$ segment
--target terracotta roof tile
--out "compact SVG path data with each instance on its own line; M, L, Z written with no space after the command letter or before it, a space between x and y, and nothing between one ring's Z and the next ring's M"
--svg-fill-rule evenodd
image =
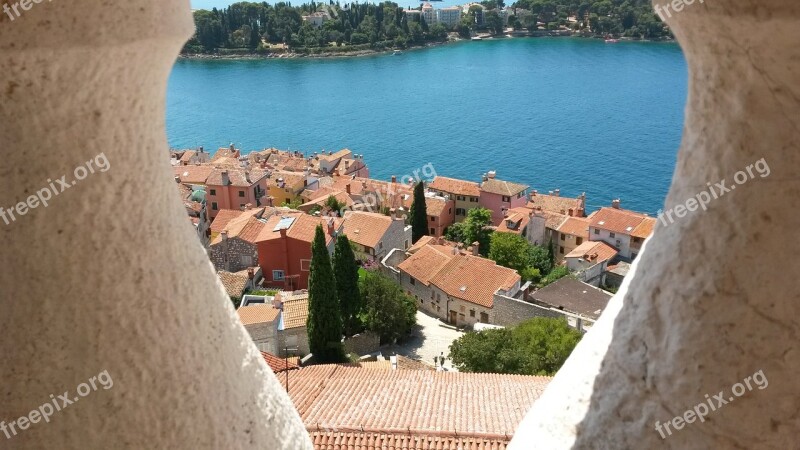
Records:
M267 220L259 218L263 216L262 213L266 208L258 208L240 212L239 216L229 220L212 242L211 245L216 245L222 242L222 232L227 232L228 239L238 238L246 242L253 244L258 243L258 238L266 226ZM214 230L214 226L215 221L212 225L212 233Z
M270 304L269 305L257 304L258 305L245 306L238 308L237 312L243 325L247 325L272 322L276 320L280 314L281 311Z
M257 208L255 209L246 211L225 209L219 210L211 225L211 231L214 233L221 233L229 223L234 220L243 216L247 216L248 217L256 215L264 211L264 208Z
M639 238L644 239L648 238L652 233L656 224L657 219L650 217L645 217L639 225L635 228L631 234L631 236Z
M513 208L509 210L509 215L503 219L497 227L497 231L510 233L520 235L530 222L530 213L531 211L526 208Z
M627 235L631 235L647 216L628 210L618 209L611 207L604 207L592 214L590 218L592 227L607 230L611 232L623 234Z
M573 209L576 215L578 210L582 209L582 203L581 199L542 194L537 193L529 198L528 207L532 209L539 207L543 210L563 214L568 214L569 210Z
M280 230L276 230L277 225L284 219L293 219L286 233L289 238L309 243L313 242L315 235L317 226L321 225L325 231L326 243L330 243L333 238L327 231L327 225L329 221L333 221L334 229L338 230L342 223L342 219L323 217L316 217L308 215L298 211L285 211L282 213L274 215L267 220L259 235L256 239L257 242L261 242L280 238Z
M448 204L444 199L436 198L426 197L426 205L427 215L437 217L441 216Z
M557 229L559 232L579 237L588 238L590 221L586 218L568 217L565 221L561 223Z
M435 436L436 435L416 434L410 435L406 432L389 433L316 431L310 430L309 431L315 450L506 450L509 439L493 439L469 437Z
M499 195L512 197L517 195L526 190L530 186L496 179L488 179L481 184L480 187L481 191Z
M591 262L601 263L613 259L619 252L613 247L601 241L586 241L564 257L569 258L581 258Z
M494 261L469 255L454 255L450 261L429 281L450 296L490 308L493 307L494 294L498 289L509 290L521 279L520 275L514 270L497 265Z
M218 275L229 297L240 297L243 293L249 280L247 275L242 276L240 273L232 273L224 271L219 271Z
M182 183L205 185L209 177L214 170L214 167L207 165L191 165L189 166L177 166L173 168L175 176L177 176Z
M552 378L546 377L409 370L368 370L323 364L289 372L289 394L308 430L312 432L333 429L345 432L427 435L443 438L476 438L508 442L531 405L536 401ZM281 383L286 383L283 377L279 377Z
M290 329L304 327L306 326L308 314L308 297L306 293L305 296L289 300L285 300L283 303L284 312L283 319L283 329Z
M266 352L261 351L261 354L274 373L280 373L289 370L294 370L299 369L299 366L293 362L291 358L287 359L276 356Z
M480 188L478 183L445 177L438 176L427 186L431 189L456 195L479 197L480 195Z
M345 213L343 233L352 241L369 248L377 248L379 243L392 225L393 219L382 214L356 211L349 211Z
M424 285L428 286L431 279L455 256L449 251L440 249L433 245L425 245L416 250L413 255L398 265L398 269L406 273Z
M242 168L235 168L231 167L225 168L219 167L215 167L207 179L206 184L210 186L223 186L224 176L226 173L229 181L228 186L241 187L249 187L255 185L262 179L268 175L268 172L258 169L247 170Z

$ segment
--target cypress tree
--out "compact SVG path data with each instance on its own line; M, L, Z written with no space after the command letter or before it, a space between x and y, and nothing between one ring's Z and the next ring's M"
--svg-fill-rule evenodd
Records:
M312 258L310 266L309 289L309 309L307 321L307 328L309 347L314 356L315 361L321 363L332 363L344 361L344 353L341 345L342 331L342 323L337 295L336 284L330 258L326 244L325 233L321 225L317 227L314 240L312 244Z
M410 218L412 229L412 243L416 243L421 238L427 234L427 210L424 192L424 184L421 180L415 187L414 190L413 201L410 212Z
M337 291L345 334L351 336L359 331L358 315L361 309L361 297L358 283L359 279L358 266L349 240L346 235L341 235L337 238L333 260L333 265Z

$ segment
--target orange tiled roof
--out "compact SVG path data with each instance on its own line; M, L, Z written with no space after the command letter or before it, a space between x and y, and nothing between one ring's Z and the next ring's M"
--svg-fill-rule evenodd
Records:
M599 263L613 259L619 252L613 247L601 241L587 241L577 247L571 252L564 257L569 258L582 258L592 262Z
M454 255L449 251L434 245L425 245L416 250L413 255L398 265L398 269L408 274L424 285L429 285L431 280L439 271L443 267L450 262Z
M480 195L480 187L478 183L445 177L438 176L427 186L431 189L456 195L479 197Z
M286 211L282 213L274 215L267 220L259 235L257 236L256 241L261 242L280 238L280 230L275 230L280 221L284 219L294 219L286 232L288 238L310 243L314 240L317 226L321 225L325 231L326 243L330 243L333 238L327 231L327 227L328 221L333 220L334 228L338 230L342 223L342 219L338 219L325 217L316 217L308 215L298 211Z
M631 236L644 239L648 238L652 233L658 219L650 217L645 217L639 225L635 228L631 234Z
M393 222L392 218L382 214L357 211L349 211L345 213L343 233L352 241L365 247L372 248L377 248L379 243L389 229Z
M330 365L319 365L289 372L289 394L306 426L311 431L327 428L348 432L397 433L416 435L428 434L440 437L480 438L509 441L528 409L539 397L552 378L547 377L407 370L368 370ZM285 377L279 377L285 387Z
M562 233L585 238L588 238L590 221L586 218L569 217L556 229Z
M174 166L174 173L179 179L181 183L204 185L206 184L209 177L214 170L214 167L207 165L192 165L188 166Z
M306 326L308 314L308 297L307 295L303 297L298 297L291 300L287 300L283 302L284 313L283 318L283 329L292 329Z
M249 210L240 212L239 216L229 220L212 242L211 245L216 245L222 242L222 231L227 232L228 239L237 238L252 244L258 243L258 237L265 228L266 224L266 220L259 218L267 208L256 208ZM216 219L212 225L212 232L214 231ZM226 213L226 217L231 216Z
M453 255L453 258L429 281L450 296L457 298L489 308L493 307L493 295L499 289L508 290L521 280L520 275L514 270L497 265L494 261L479 257L468 255Z
M495 439L472 437L441 436L422 434L416 434L410 435L406 432L384 433L332 431L316 431L310 427L309 431L315 450L453 450L506 450L508 443L508 439Z
M243 293L249 280L248 276L240 273L233 273L225 271L219 271L218 275L229 297L240 297Z
M509 215L503 219L497 227L497 231L511 233L520 235L530 222L530 211L526 208L513 208L509 210Z
M237 312L243 325L248 325L272 322L276 320L280 314L281 311L270 304L266 305L258 304L257 305L245 306L240 307Z
M279 180L283 180L284 188L288 188L295 192L301 192L305 187L306 176L302 173L282 171L273 171L268 182L269 186L279 186Z
M448 204L449 203L443 200L444 199L426 197L426 208L428 216L439 217L442 215Z
M319 159L327 161L334 161L338 159L352 157L352 151L348 149L343 149L330 155L326 154L320 154Z
M632 234L636 227L638 227L646 217L645 215L631 211L622 209L618 209L611 207L604 207L592 214L590 218L592 227L607 230L611 232L628 235Z
M537 194L531 196L528 203L528 207L532 209L539 207L546 211L564 214L568 214L569 209L573 209L576 215L581 206L581 199L565 197L537 193Z
M223 209L219 210L210 227L213 233L221 233L229 223L234 220L243 216L251 217L252 216L257 216L265 210L264 208L255 208L255 209L244 211L239 210Z
M230 167L226 168L220 167L215 167L208 178L206 182L209 186L223 186L223 173L227 173L230 184L227 186L242 187L249 187L257 183L263 178L267 176L269 172L259 169L254 169L248 170L241 168L236 168Z
M499 195L513 197L526 190L530 186L490 178L482 183L480 186L481 191Z
M274 373L284 372L288 370L294 370L299 369L299 366L292 361L292 358L285 359L262 351L261 354Z

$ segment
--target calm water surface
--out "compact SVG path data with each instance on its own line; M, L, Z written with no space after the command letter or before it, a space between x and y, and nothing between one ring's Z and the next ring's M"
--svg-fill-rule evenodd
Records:
M677 44L643 43L606 44L601 41L572 38L521 38L463 43L393 55L328 60L178 61L172 73L168 93L167 126L170 146L180 148L202 146L215 149L233 142L247 151L269 147L306 151L335 150L346 147L363 154L375 178L406 175L431 162L438 174L478 181L483 172L496 169L498 178L525 183L542 192L558 188L567 196L587 192L590 209L609 204L612 198L622 198L623 207L653 213L662 206L671 179L680 138L687 83L687 67Z

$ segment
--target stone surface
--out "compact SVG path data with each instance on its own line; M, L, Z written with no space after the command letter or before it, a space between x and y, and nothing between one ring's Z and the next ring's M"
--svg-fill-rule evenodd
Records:
M189 1L130 0L125 2L57 1L36 3L14 20L0 13L0 145L4 159L0 166L0 205L7 210L66 174L69 187L50 200L7 224L0 218L0 295L2 300L0 354L0 420L8 423L67 391L69 398L77 397L78 385L106 370L114 385L108 389L100 388L52 415L47 423L29 424L8 439L0 432L1 448L311 448L308 436L294 408L250 340L219 283L178 198L168 160L164 120L166 81L179 49L193 31ZM76 168L91 160L97 171L71 186Z
M800 223L800 151L800 43L797 32L800 4L794 0L709 0L688 5L668 19L684 49L690 68L690 85L683 141L666 209L674 208L724 179L731 191L709 203L707 211L699 210L665 225L661 220L616 298L527 416L510 449L606 448L613 449L666 448L795 448L799 429L796 379L800 364L797 352L800 293L797 288L800 260L793 257L800 247L794 237ZM704 422L695 421L662 436L654 427L682 414L721 392L728 403L709 413ZM769 384L760 390L751 378L751 389L731 403L732 387L761 370ZM763 158L771 170L763 179L759 174L738 186L733 176Z

